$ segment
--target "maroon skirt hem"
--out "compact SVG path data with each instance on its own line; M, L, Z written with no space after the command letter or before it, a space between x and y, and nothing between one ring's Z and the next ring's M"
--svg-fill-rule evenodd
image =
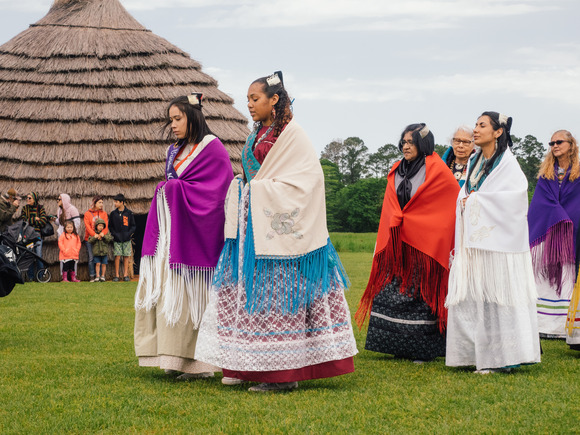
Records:
M313 365L297 369L293 369L273 371L238 371L223 369L223 376L235 378L247 381L271 383L294 382L313 379L318 379L338 376L354 372L354 361L352 356L347 358Z

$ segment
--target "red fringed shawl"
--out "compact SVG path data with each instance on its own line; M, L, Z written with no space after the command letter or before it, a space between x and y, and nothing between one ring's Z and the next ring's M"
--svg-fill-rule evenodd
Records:
M399 205L395 187L395 173L400 162L394 165L387 178L388 182L384 199L370 278L355 316L358 326L361 327L371 310L374 298L386 284L398 277L401 281L401 292L415 298L419 292L421 297L437 317L440 331L445 330L447 319L447 312L444 305L447 292L449 269L449 257L454 244L455 210L459 187L451 172L438 155L433 154L425 158L426 172L425 180L402 210Z

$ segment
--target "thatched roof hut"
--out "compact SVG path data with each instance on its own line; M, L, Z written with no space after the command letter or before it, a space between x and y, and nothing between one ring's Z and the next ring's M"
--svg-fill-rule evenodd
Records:
M87 210L94 195L99 194L109 198L120 192L124 193L132 210L137 213L147 213L156 184L162 179L167 141L161 137L161 127L167 102L177 96L199 91L205 94L204 111L211 129L225 144L230 154L235 173L240 172L241 148L248 133L247 119L233 107L233 99L218 89L216 80L202 72L201 65L180 49L145 28L131 16L117 0L56 0L46 16L0 47L0 191L13 186L18 192L38 191L49 213L56 213L56 199L59 193L68 193L81 212Z

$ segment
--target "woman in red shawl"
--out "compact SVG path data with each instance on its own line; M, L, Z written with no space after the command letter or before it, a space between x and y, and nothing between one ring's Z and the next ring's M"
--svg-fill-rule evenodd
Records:
M444 304L447 291L450 252L454 242L455 203L459 189L458 184L446 165L434 151L434 137L426 125L421 123L407 126L400 137L399 148L403 153L403 159L395 165L389 173L370 278L355 317L360 328L370 313L370 319L365 349L420 361L428 361L445 354L445 339L446 311Z

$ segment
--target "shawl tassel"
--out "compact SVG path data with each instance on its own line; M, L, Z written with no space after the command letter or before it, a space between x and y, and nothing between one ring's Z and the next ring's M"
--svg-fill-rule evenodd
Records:
M416 298L420 296L438 318L439 331L443 332L446 328L447 318L447 311L445 304L449 271L443 267L431 257L402 241L400 237L400 228L392 227L389 241L386 247L375 254L368 284L354 317L360 329L370 313L375 296L383 289L385 285L391 283L396 277L401 280L400 292L408 296Z
M575 258L573 234L573 223L569 220L565 220L559 222L548 229L548 231L541 237L537 239L530 244L534 273L548 280L551 286L556 287L556 293L560 297L562 288L562 278L564 266L575 263Z

